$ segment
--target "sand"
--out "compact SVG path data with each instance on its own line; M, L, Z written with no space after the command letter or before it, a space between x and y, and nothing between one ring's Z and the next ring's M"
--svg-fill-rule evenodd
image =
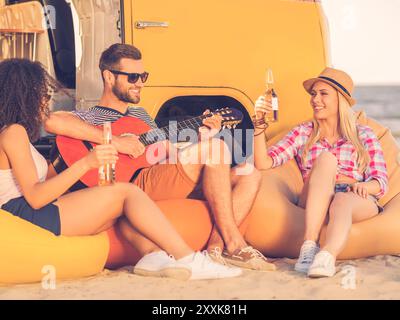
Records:
M296 260L290 259L279 259L275 261L278 270L274 272L245 271L242 276L234 279L187 281L183 281L137 276L131 273L132 268L128 267L114 271L105 270L100 274L90 278L64 281L57 281L55 290L43 289L41 283L35 284L0 287L0 300L11 299L117 299L156 300L175 299L195 300L216 299L220 300L243 299L265 300L270 299L400 299L400 256L377 256L377 257L347 261L337 262L338 272L333 278L311 279L292 270Z

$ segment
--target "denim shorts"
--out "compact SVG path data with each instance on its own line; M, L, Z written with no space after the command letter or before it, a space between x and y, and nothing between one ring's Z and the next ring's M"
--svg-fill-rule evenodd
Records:
M336 193L341 192L348 192L348 188L352 186L350 184L340 183L342 184L337 184L336 183L334 192ZM377 206L378 208L378 212L381 213L383 212L383 207L378 204L378 201L376 197L372 195L368 195L368 198L372 200Z
M61 234L61 227L59 211L58 207L52 203L49 204L39 209L33 209L29 204L24 197L20 197L11 200L1 206L2 209L31 223L38 226L51 232L57 236Z

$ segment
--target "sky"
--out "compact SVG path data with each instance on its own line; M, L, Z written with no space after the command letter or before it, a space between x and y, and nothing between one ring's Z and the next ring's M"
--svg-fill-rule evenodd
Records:
M356 84L360 85L364 84L387 85L395 84L400 86L400 0L322 0L325 14L328 20L330 37L332 65L349 73L353 78Z

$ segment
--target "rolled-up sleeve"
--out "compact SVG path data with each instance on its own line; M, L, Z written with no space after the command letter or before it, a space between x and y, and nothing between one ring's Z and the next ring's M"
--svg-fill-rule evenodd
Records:
M290 131L287 135L274 145L268 148L267 154L272 158L273 162L272 168L283 165L286 162L292 159L297 155L299 147L298 139L300 138L302 126L301 124Z
M370 157L370 162L364 174L364 179L366 182L374 179L378 181L380 186L380 192L375 195L378 199L382 197L387 193L388 189L388 180L387 169L386 164L381 146L377 138L372 129L367 127L363 127L364 131L363 138L363 142L364 146L368 152Z

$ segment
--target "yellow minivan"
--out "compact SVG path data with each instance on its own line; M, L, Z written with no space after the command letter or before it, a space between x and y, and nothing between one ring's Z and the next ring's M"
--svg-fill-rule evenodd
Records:
M208 106L215 107L229 106L241 109L246 114L251 114L255 99L265 91L266 73L267 67L273 70L276 91L280 99L279 121L271 125L269 134L273 135L311 116L307 95L302 87L303 80L320 72L329 62L326 21L319 1L279 0L205 0L199 1L163 0L126 0L124 6L125 42L133 44L142 50L145 65L151 76L143 93L142 103L153 116L159 118L170 118L178 115L197 114ZM250 120L247 115L242 127L251 127Z
M252 128L250 117L255 99L265 91L265 76L267 68L271 68L274 74L275 88L279 98L279 121L271 125L266 133L271 137L282 131L311 116L307 95L302 87L303 80L318 73L330 64L327 25L320 0L105 0L47 0L33 1L3 0L4 4L0 11L0 36L10 31L13 25L4 26L1 13L31 10L54 24L48 23L46 32L38 34L37 56L57 78L62 80L75 94L77 108L86 108L95 104L101 93L102 83L97 65L101 52L112 43L119 42L134 44L142 51L145 68L151 74L142 93L141 105L162 125L169 119L180 119L201 113L207 108L233 107L243 111L244 119L239 128ZM46 25L39 21L37 25L46 29ZM49 18L52 12L55 16Z

